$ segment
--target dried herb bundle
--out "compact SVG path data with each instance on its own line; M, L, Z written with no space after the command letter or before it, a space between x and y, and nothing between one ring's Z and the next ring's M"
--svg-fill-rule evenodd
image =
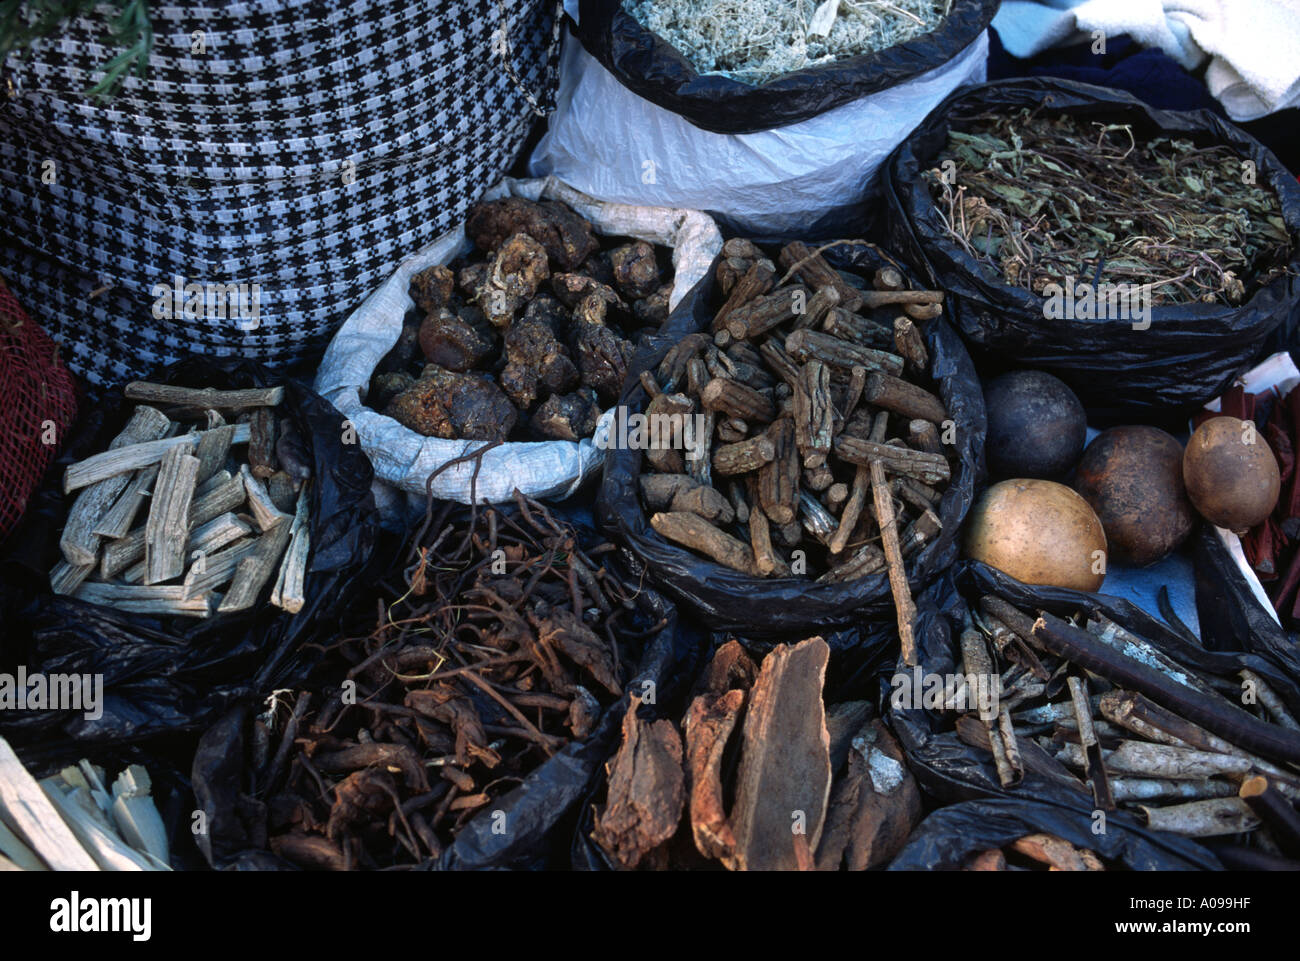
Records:
M803 68L893 47L934 30L950 12L954 0L764 0L629 0L624 7L636 20L674 46L700 73L720 75L758 85Z
M928 174L939 212L951 237L994 276L1040 295L1049 284L1065 285L1068 281L1148 286L1152 305L1200 302L1238 305L1285 270L1293 248L1274 189L1244 174L1242 159L1227 145L1198 146L1190 140L1158 137L1140 142L1131 125L1088 123L1068 115L1050 116L1026 109L1011 115L982 114L959 121ZM946 162L955 163L955 178L943 176Z
M1153 829L1200 838L1252 832L1251 844L1268 853L1295 853L1289 833L1300 825L1293 803L1300 797L1300 732L1284 704L1261 678L1246 670L1241 675L1256 694L1254 714L1242 708L1242 689L1232 680L1200 677L1188 671L1150 642L1099 614L1073 623L1042 612L1036 620L995 594L980 598L978 613L961 634L962 682L945 694L945 709L957 711L956 733L964 743L991 753L1000 784L1011 788L1029 771L1092 797L1097 809L1130 808Z
M651 632L636 630L633 599L582 548L577 530L557 522L545 507L519 495L517 512L493 508L453 520L451 505L433 517L416 538L397 600L380 608L377 626L368 635L339 642L356 695L348 698L344 687L318 705L305 693L281 730L293 757L281 787L275 763L257 781L270 789L270 846L278 855L305 866L335 869L404 866L438 857L462 826L571 741L586 738L602 711L621 695L628 671L618 644Z

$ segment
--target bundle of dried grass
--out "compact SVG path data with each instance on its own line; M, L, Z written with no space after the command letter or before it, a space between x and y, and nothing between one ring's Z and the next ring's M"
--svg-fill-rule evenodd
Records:
M683 54L700 73L717 74L747 83L761 84L802 68L893 47L934 30L950 12L954 0L735 0L632 0L624 5L628 13Z

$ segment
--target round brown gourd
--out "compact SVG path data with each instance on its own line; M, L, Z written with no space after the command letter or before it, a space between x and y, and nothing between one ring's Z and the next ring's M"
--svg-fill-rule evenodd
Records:
M1191 435L1183 457L1183 476L1189 498L1200 514L1213 524L1241 533L1265 520L1275 507L1280 493L1281 480L1276 458L1252 422L1221 415L1206 421Z
M1078 465L1073 487L1095 511L1105 530L1110 557L1142 566L1153 565L1178 547L1191 532L1196 516L1185 490L1183 476L1183 448L1177 439L1159 428L1142 425L1113 427L1100 433L1087 448Z
M964 544L967 556L996 568L1026 584L1062 587L1091 592L1098 590L1104 580L1107 543L1102 524L1088 503L1071 488L1055 482L1036 479L1010 479L991 486L969 514Z

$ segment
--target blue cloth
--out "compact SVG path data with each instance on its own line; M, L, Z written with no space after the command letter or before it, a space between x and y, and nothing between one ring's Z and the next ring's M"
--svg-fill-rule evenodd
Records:
M1199 79L1157 48L1143 48L1126 36L1108 37L1105 54L1092 54L1090 42L1066 47L1053 48L1028 60L1017 59L1007 52L996 30L990 28L991 38L988 71L989 80L1028 76L1050 76L1124 90L1158 108L1177 110L1209 109L1223 116L1222 108Z

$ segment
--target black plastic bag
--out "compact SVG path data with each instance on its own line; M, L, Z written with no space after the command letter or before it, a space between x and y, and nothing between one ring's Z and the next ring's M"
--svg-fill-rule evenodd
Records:
M158 373L154 381L230 390L283 383L286 392L280 415L291 418L307 449L313 478L310 490L311 549L303 609L292 616L266 603L245 612L199 620L130 615L49 592L48 573L59 555L58 536L73 498L62 495L62 472L69 463L103 449L124 424L133 406L113 394L93 411L50 471L14 537L0 573L5 592L4 649L0 664L46 673L102 674L104 687L103 716L96 720L62 711L6 713L0 717L0 731L17 746L47 739L123 743L162 734L203 729L221 711L242 698L297 683L321 654L309 644L333 637L340 613L357 587L367 581L380 522L370 492L372 469L359 444L345 443L345 426L337 411L300 381L273 374L249 361L189 358Z
M713 630L733 632L749 638L797 639L843 627L855 627L870 619L892 617L893 603L886 573L849 582L819 584L807 578L754 578L718 564L668 542L652 529L638 491L642 452L616 448L607 453L596 513L599 522L666 593L690 606L697 617ZM914 590L920 590L957 558L957 534L971 504L977 475L982 466L985 420L981 388L970 357L953 329L941 318L929 323L926 338L938 393L957 428L958 463L938 510L944 530L909 563L909 577ZM691 290L662 328L634 357L620 403L628 413L643 411L648 399L638 380L641 371L654 368L672 346L689 333L709 329L717 306L713 270L707 278ZM836 267L869 272L887 264L909 275L903 266L873 245L829 250L825 256Z
M887 869L893 871L959 869L968 858L990 848L999 848L1027 834L1042 832L1052 834L1133 870L1214 870L1221 867L1216 858L1202 846L1174 835L1143 833L1112 822L1105 833L1092 834L1087 821L1050 804L1022 799L989 799L962 802L934 811L920 823Z
M623 10L621 0L580 0L580 24L574 29L584 48L632 92L679 115L701 129L717 133L742 134L789 125L898 84L941 66L966 49L988 26L997 10L998 0L970 0L954 4L954 10L936 30L897 46L828 64L804 68L758 86L715 75L700 75L682 54Z
M579 815L578 806L617 745L622 719L632 696L675 699L695 680L706 639L681 625L674 605L652 590L642 589L637 597L639 617L648 624L665 624L646 639L634 677L626 684L623 696L606 710L585 740L572 742L525 776L520 784L464 824L436 864L428 861L421 868L441 870L515 870L565 867L573 826ZM265 801L247 796L249 760L246 742L254 705L248 700L233 707L202 736L193 762L192 779L199 810L204 811L210 833L198 842L212 867L223 870L297 869L265 848Z
M1188 669L1203 676L1233 677L1243 667L1256 672L1295 710L1300 708L1300 686L1288 669L1284 652L1273 650L1267 637L1251 642L1255 649L1243 652L1216 652L1199 647L1124 599L1063 589L1025 585L993 568L977 562L964 561L956 565L918 599L917 646L921 673L943 675L961 673L956 639L967 610L984 594L995 593L1024 610L1044 609L1063 617L1078 611L1099 613L1146 639ZM1009 789L1001 787L990 754L963 743L938 715L918 707L895 706L891 698L889 718L915 776L929 794L945 803L988 798L1038 802L1061 810L1061 817L1088 830L1095 806L1090 793L1076 784L1027 771L1019 785ZM1134 833L1164 848L1184 840L1148 830L1130 813L1119 810L1107 814L1107 824ZM899 672L912 673L900 663Z
M1255 164L1258 181L1277 190L1284 220L1294 239L1300 232L1300 186L1273 154L1248 135L1208 111L1170 112L1149 107L1127 93L1059 79L1028 78L987 84L958 91L941 104L891 156L883 176L888 242L893 250L929 273L932 283L945 291L959 330L994 370L1010 366L1048 370L1067 382L1079 396L1095 426L1138 421L1181 424L1192 411L1220 393L1273 343L1284 341L1300 318L1300 245L1293 252L1288 275L1273 280L1241 307L1195 304L1151 307L1149 329L1134 330L1130 321L1045 319L1042 297L996 279L948 237L924 174L947 143L950 119L990 111L1005 113L1030 106L1101 122L1132 124L1136 136L1177 135L1229 145Z

